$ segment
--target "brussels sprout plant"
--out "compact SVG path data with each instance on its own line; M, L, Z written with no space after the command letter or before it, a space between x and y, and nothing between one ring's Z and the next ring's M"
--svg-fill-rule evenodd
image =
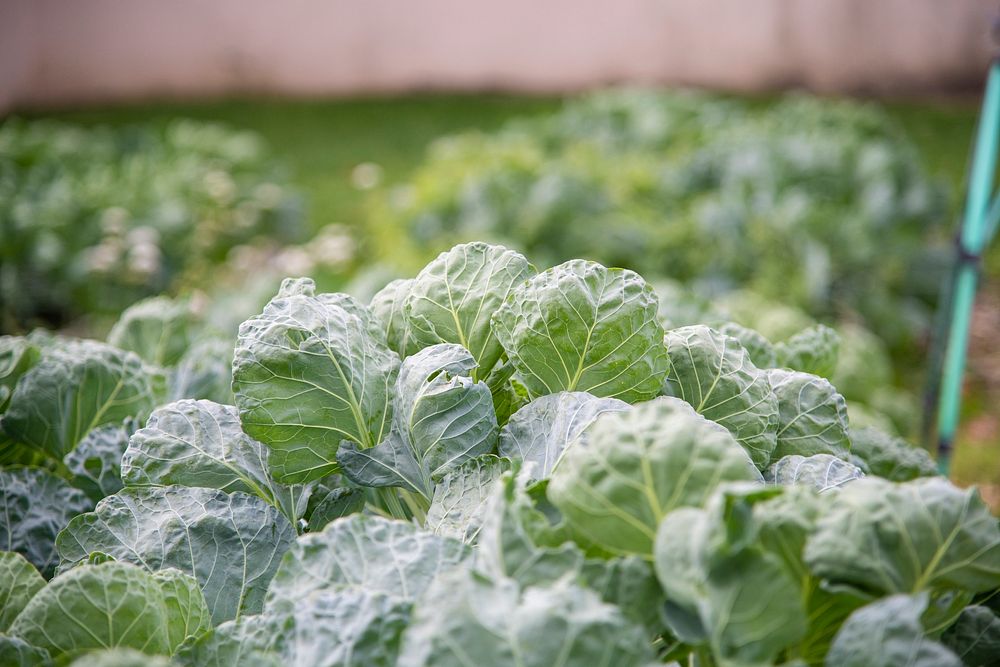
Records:
M308 278L289 278L263 310L243 323L234 342L205 337L196 321L170 303L128 311L105 344L43 335L0 339L0 430L0 663L6 665L363 666L776 665L995 665L1000 638L1000 526L974 489L961 489L936 474L931 456L868 420L856 428L852 406L831 381L841 340L834 330L812 327L776 342L740 323L671 324L661 311L681 312L676 292L658 292L634 272L577 259L540 271L514 250L481 242L453 247L411 279L391 282L367 304L345 294L322 294ZM204 355L205 340L233 349L231 370Z

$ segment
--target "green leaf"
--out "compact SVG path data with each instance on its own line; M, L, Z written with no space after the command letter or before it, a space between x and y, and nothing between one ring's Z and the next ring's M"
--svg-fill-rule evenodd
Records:
M986 606L973 605L965 608L955 623L945 631L940 640L942 644L954 652L967 667L987 667L996 663L997 658L1000 654L1000 617Z
M691 411L689 407L676 399L662 398L637 405L627 412L610 412L599 416L586 431L586 446L570 448L552 474L547 496L563 514L572 530L612 553L651 558L657 528L662 518L675 508L702 505L719 484L728 481L761 481L760 475L745 452L727 431Z
M77 515L90 509L93 504L83 492L72 487L63 480L40 468L14 466L0 469L0 549L20 553L46 577L52 577L58 558L55 545L57 534Z
M282 667L287 664L275 650L281 635L281 628L276 627L275 619L261 615L252 615L219 624L214 629L198 638L183 645L174 657L175 662L185 667Z
M173 366L180 360L189 346L194 317L188 302L183 300L176 301L164 296L159 296L140 301L124 311L109 333L108 342L118 348L136 353L146 362L161 367Z
M773 453L774 459L796 454L806 456L817 454L827 454L845 459L849 456L851 446L846 402L828 381L815 375L780 369L771 369L767 374L773 391L778 400L779 424L777 435L777 445Z
M294 543L282 560L268 591L266 610L273 612L292 608L297 600L303 599L317 591L359 589L382 592L406 600L412 600L420 595L439 572L457 567L468 556L469 548L456 540L431 534L409 523L360 514L355 514L330 523L323 531L302 536Z
M277 481L288 484L311 481L337 471L336 452L342 440L351 440L366 448L381 442L388 433L392 415L391 393L398 369L399 357L370 333L369 322L314 294L311 281L286 279L279 294L266 306L262 314L241 324L233 365L233 385L244 431L272 449L269 463Z
M109 554L118 560L142 565L152 571L173 567L194 577L201 586L215 623L260 611L268 584L278 566L278 560L294 541L295 531L283 515L259 498L240 493L229 495L215 489L172 487L128 488L101 501L93 512L76 517L59 536L57 544L64 565L83 561L93 550Z
M0 664L10 667L52 667L53 663L47 651L41 648L35 647L21 639L0 634Z
M791 455L785 456L771 465L765 475L765 481L780 485L788 485L799 484L808 486L821 493L836 490L853 481L865 477L864 473L856 466L839 458L826 454L816 454L809 456Z
M816 530L806 546L806 561L816 576L862 589L884 593L914 593L933 588L959 588L974 592L990 590L1000 587L1000 528L975 489L961 490L942 478L927 478L899 484L869 476L843 487L830 508L820 519Z
M696 325L668 331L665 338L669 361L668 384L670 393L690 403L701 415L726 427L747 452L757 467L763 469L769 462L776 445L778 421L778 402L771 390L765 371L758 370L738 340L701 325Z
M469 352L459 345L439 344L425 348L403 361L397 381L393 430L385 441L372 448L365 449L348 444L342 445L338 458L346 476L359 485L374 487L399 486L418 493L430 502L435 481L465 461L494 450L498 431L491 394L485 383L471 379L476 363Z
M733 322L726 322L718 327L718 331L723 334L737 339L748 354L754 365L760 369L772 368L778 365L775 347L765 336L757 331Z
M169 386L168 397L173 401L184 399L205 399L224 404L232 404L234 400L231 384L232 378L233 341L216 338L207 338L191 345L177 364L171 371L168 382Z
M477 569L497 579L513 579L522 585L546 585L569 574L579 576L585 561L583 551L551 525L547 517L534 505L525 485L528 480L526 476L509 473L502 476L487 500L475 555Z
M386 594L359 589L337 591L315 591L307 597L294 601L293 606L223 624L210 633L182 648L175 659L180 665L223 667L241 667L245 665L308 665L318 667L348 667L355 665L392 667L396 662L402 633L409 621L411 603Z
M58 344L45 350L40 361L21 378L1 422L4 431L14 440L44 450L51 456L60 460L92 429L105 424L120 423L127 418L145 419L156 402L156 380L137 355L101 343L80 340Z
M400 368L396 391L396 411L394 415L394 428L413 449L416 459L430 479L436 479L466 460L495 451L498 429L491 394L486 384L473 380L476 361L467 350L458 345L442 344L430 346L407 358Z
M701 560L701 548L706 527L706 518L704 510L690 507L676 509L665 517L659 526L654 555L655 570L667 600L664 610L666 620L671 632L683 642L694 644L705 643L708 638L708 631L702 619L700 605L707 595L706 575Z
M871 474L893 481L902 482L922 477L934 476L938 474L937 466L926 450L912 445L902 438L890 435L875 427L850 430L851 452L866 464Z
M185 399L160 407L153 412L145 427L134 433L122 458L121 478L127 486L162 486L175 485L218 489L227 493L244 492L258 496L282 511L293 522L305 512L310 487L278 485L271 477L268 466L268 449L242 431L237 408L204 400Z
M333 520L363 511L366 500L364 489L340 487L332 490L317 504L308 517L308 527L310 532L316 532L321 530Z
M783 342L778 343L774 346L776 358L774 365L831 379L837 366L840 344L840 337L836 331L822 324L818 324L803 330Z
M108 424L94 429L83 438L74 450L65 456L63 461L67 468L73 475L72 481L73 485L85 492L94 503L107 496L115 493L123 488L121 473L121 459L128 445L129 439L137 424L132 420L127 420L121 424Z
M98 565L89 565L73 569L57 577L32 598L10 627L10 634L47 651L55 658L65 655L71 656L87 650L114 647L129 647L151 654L168 654L167 613L161 588L152 575L134 565L118 562L109 562Z
M196 638L212 628L211 615L204 596L198 582L191 576L173 568L168 568L154 573L153 578L159 583L165 603L168 644L172 653L188 638Z
M40 359L40 353L38 349L29 339L19 336L6 336L0 336L0 414L7 408L7 402L14 391L18 380Z
M505 458L499 458L493 455L483 455L465 462L445 475L435 488L431 504L426 517L425 528L435 534L446 536L471 544L476 541L482 524L487 504L502 473L511 469L511 462Z
M34 595L45 586L46 582L33 565L26 560L21 554L12 552L0 552L0 634L5 633L14 619L27 604Z
M385 441L374 447L363 449L355 443L347 441L343 442L337 455L343 474L354 483L362 486L376 488L397 487L412 491L429 500L433 493L432 483L412 449L399 434L391 431Z
M581 436L585 429L601 414L611 411L623 411L629 408L628 403L612 398L599 398L584 392L561 392L540 397L517 411L500 432L499 455L530 465L529 474L536 479L547 478L558 463L567 447Z
M614 558L609 560L591 559L584 562L581 573L588 587L598 593L603 601L617 606L629 620L645 628L648 637L653 637L662 633L664 628L660 611L665 603L665 598L650 563L638 557L631 556Z
M399 662L399 667L459 667L474 664L483 667L518 665L522 667L548 667L552 665L614 665L618 667L648 664L653 658L642 628L628 621L617 608L601 601L595 593L564 580L545 588L521 588L510 579L494 580L473 572L458 572L438 580L416 606L411 623L405 634Z
M526 388L513 377L515 370L513 365L508 361L495 367L485 381L493 396L494 409L496 413L498 424L502 427L516 411L528 403L530 399Z
M657 298L653 291L637 273L621 269L609 269L593 262L572 260L541 273L515 289L492 317L496 335L532 397L566 391L585 391L600 397L614 397L632 403L654 397L660 390L667 367L662 328L657 319Z
M404 303L406 321L417 349L440 343L451 343L460 345L468 350L478 365L478 375L472 375L476 379L485 378L501 357L502 349L491 324L491 317L515 288L536 273L534 267L520 254L500 246L475 242L456 246L438 257L424 268L410 284Z
M360 589L339 591L319 591L296 603L294 608L286 615L278 614L282 636L278 641L287 664L329 667L350 667L354 665L369 667L395 667L401 643L401 637L410 620L411 603L383 593Z
M720 490L710 501L707 509L684 508L667 515L658 530L655 553L656 571L668 600L667 619L671 627L683 640L694 643L707 643L721 664L772 664L780 653L803 638L808 630L799 582L780 557L766 550L757 542L753 508L781 492L748 485L733 485Z
M404 358L419 350L411 334L404 310L405 301L413 283L413 279L398 279L390 282L372 297L369 307L373 315L379 323L387 340L388 346Z
M913 595L898 594L890 596L861 608L851 614L837 634L826 658L826 667L896 667L903 665L910 667L962 667L962 661L953 653L942 645L924 637L920 617L927 605L927 594Z

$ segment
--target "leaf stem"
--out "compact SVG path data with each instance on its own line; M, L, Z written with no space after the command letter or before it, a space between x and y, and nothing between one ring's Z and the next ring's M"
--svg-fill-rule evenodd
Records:
M377 496L393 518L404 520L408 520L409 518L401 504L395 489L391 488L379 488L375 490Z
M423 526L426 522L426 512L429 508L429 505L423 497L414 494L401 488L399 495L419 524Z

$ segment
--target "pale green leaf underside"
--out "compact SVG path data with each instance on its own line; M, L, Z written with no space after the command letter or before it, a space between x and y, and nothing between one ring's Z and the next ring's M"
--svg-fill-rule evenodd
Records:
M152 571L172 567L193 576L201 587L215 623L260 611L266 589L284 552L294 541L295 531L286 518L260 498L241 493L229 495L215 489L170 486L128 488L103 500L94 511L75 518L59 536L57 546L65 564L77 563L96 550L120 560L141 565Z

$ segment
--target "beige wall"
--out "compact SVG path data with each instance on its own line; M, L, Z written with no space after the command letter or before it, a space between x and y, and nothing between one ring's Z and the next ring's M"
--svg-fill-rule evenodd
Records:
M40 106L135 98L255 92L313 95L417 89L507 89L529 91L569 90L611 82L665 82L754 90L802 84L822 91L929 92L977 84L992 52L987 30L998 3L985 0L0 0L0 106Z

